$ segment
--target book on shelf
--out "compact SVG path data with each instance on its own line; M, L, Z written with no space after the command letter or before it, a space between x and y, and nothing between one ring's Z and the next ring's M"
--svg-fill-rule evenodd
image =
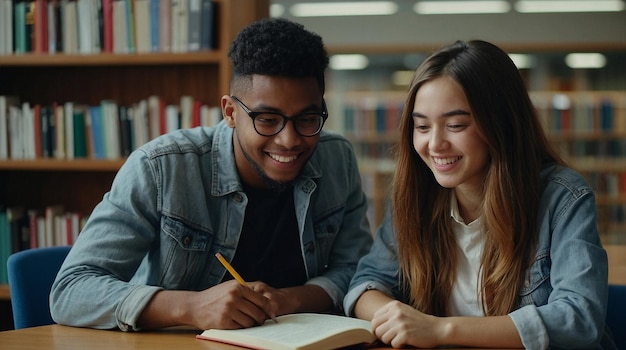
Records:
M14 108L20 104L18 97L14 96L6 96L0 95L0 160L4 160L9 158L9 115L11 107Z
M119 106L118 113L119 113L120 139L121 142L120 147L121 156L125 157L129 156L133 148L134 141L133 136L132 129L132 120L129 115L127 106Z
M13 5L13 0L0 0L0 55L7 55L13 53L13 18L14 14Z
M384 134L396 131L399 125L400 115L401 115L403 102L393 100L391 101L376 101L372 99L365 99L352 103L346 103L343 107L344 121L342 125L337 125L339 131L349 134L362 135Z
M128 47L128 37L126 34L128 30L128 23L126 7L126 3L122 0L112 0L112 22L113 32L112 37L113 45L112 49L114 53L124 54L129 52Z
M128 114L132 120L132 126L133 130L132 135L133 141L132 145L133 149L148 142L151 138L150 131L150 122L147 110L147 102L144 100L134 104L127 109Z
M129 53L136 53L136 30L135 17L134 0L123 0L125 4L126 15L127 25L126 29L127 43L127 48Z
M61 0L61 11L62 31L63 53L68 54L75 54L79 52L78 33L77 4L76 0Z
M48 0L32 0L32 5L34 6L33 29L32 42L33 40L33 52L40 53L48 52L49 50L48 29L49 31L48 22Z
M201 0L188 0L187 5L188 3L188 45L187 50L191 52L200 50L201 46L201 4L202 6Z
M76 20L78 24L77 34L78 40L78 52L85 54L91 54L100 52L101 45L100 42L100 29L98 17L101 10L96 0L77 0L76 15Z
M29 222L26 210L24 206L19 205L15 206L8 206L5 211L6 212L10 238L11 244L11 252L14 252L29 248L30 244Z
M64 212L61 206L53 206L47 207L43 210L27 209L23 205L5 206L0 205L0 284L7 284L6 264L8 257L13 253L27 249L45 247L57 245L72 245L84 223L84 219L78 213Z
M113 0L102 0L101 4L102 8L102 29L101 33L102 37L102 52L110 53L113 52Z
M212 49L216 47L215 40L215 3L211 0L201 0L201 23L200 50L207 50Z
M170 48L172 52L183 52L187 51L188 45L188 32L189 21L187 0L171 0L171 6L170 13L171 17L170 21L171 27L171 46Z
M152 0L159 2L159 51L164 52L171 52L171 21L172 17L171 12L171 0Z
M10 230L6 211L4 207L0 205L0 284L8 284L7 265L7 260L12 251L11 250L12 243L11 241Z
M149 138L152 139L164 133L165 133L165 103L159 96L153 95L148 97L147 102L147 118L149 126Z
M540 92L531 94L531 98L541 119L549 132L557 133L566 132L584 133L601 132L626 132L626 95L620 92L582 92L576 93Z
M197 338L225 343L255 349L292 350L334 349L363 343L370 344L376 342L376 336L372 333L370 321L337 315L308 313L297 313L277 317L277 323L271 320L266 321L263 325L249 328L225 330L221 329L211 329L203 331Z
M151 0L131 0L135 3L133 5L135 26L136 52L141 53L145 53L150 52L152 48L151 27Z
M216 28L215 24L216 6L213 0L0 0L0 55L18 54L32 52L41 53L90 54L105 53L193 52L215 48Z
M179 128L192 128L193 112L193 105L195 101L193 97L188 95L180 96L180 102L178 107L180 112L179 116L180 124Z
M149 8L150 12L149 14L150 28L150 52L160 52L160 34L161 30L160 19L160 0L149 0L150 4Z
M166 125L165 129L166 133L173 131L180 128L180 108L175 105L168 105L165 107Z
M222 119L220 107L209 106L188 95L183 95L177 104L167 104L158 96L152 96L127 106L119 105L115 100L102 100L99 104L91 105L75 102L54 103L47 105L33 104L26 102L20 102L18 97L0 96L0 160L35 159L117 159L127 156L134 150L154 138L177 129L216 125Z

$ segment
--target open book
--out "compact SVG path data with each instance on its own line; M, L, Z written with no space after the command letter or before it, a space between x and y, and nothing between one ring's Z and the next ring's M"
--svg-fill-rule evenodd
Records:
M300 313L284 315L276 318L278 323L269 320L260 326L242 329L229 330L213 329L206 330L196 338L211 340L235 345L255 349L288 350L333 349L363 343L373 343L377 337L372 333L369 321L353 318L327 314Z

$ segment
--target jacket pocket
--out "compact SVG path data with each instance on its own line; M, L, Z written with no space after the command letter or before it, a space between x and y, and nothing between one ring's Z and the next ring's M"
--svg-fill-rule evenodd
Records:
M161 281L161 285L168 289L191 288L200 273L204 270L207 259L206 251L213 239L213 235L208 232L196 229L191 227L180 220L169 217L163 217L161 221L161 239L162 239L160 251Z
M344 207L340 207L317 220L313 223L316 243L318 250L318 256L323 264L323 266L326 266L336 237L341 227L341 223L343 222Z
M520 290L520 306L531 305L539 306L547 304L549 295L552 291L552 287L550 283L550 279L551 259L548 251L546 251L537 255L526 275L523 286Z

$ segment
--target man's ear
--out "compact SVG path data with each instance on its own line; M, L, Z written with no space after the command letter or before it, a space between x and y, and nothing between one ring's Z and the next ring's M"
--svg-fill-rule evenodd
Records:
M221 99L221 104L223 119L224 117L225 121L229 127L234 128L235 126L234 114L235 108L235 104L233 100L230 96L226 95L224 95Z

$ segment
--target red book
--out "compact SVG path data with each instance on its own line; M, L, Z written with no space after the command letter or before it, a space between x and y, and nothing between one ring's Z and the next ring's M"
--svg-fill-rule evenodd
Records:
M103 32L103 41L102 52L113 52L113 0L102 0Z
M33 129L34 134L35 158L42 158L42 137L41 112L41 108L39 104L35 104L32 109L34 126L34 131Z
M37 220L40 215L38 211L36 210L28 210L27 213L29 220L30 242L30 248L38 248L38 234L37 227L38 225Z
M35 15L34 24L34 31L33 35L34 41L34 53L43 53L48 52L48 33L47 8L48 0L35 0L34 17Z
M196 127L201 125L201 102L197 100L195 100L193 104L192 113L192 123L191 128Z

